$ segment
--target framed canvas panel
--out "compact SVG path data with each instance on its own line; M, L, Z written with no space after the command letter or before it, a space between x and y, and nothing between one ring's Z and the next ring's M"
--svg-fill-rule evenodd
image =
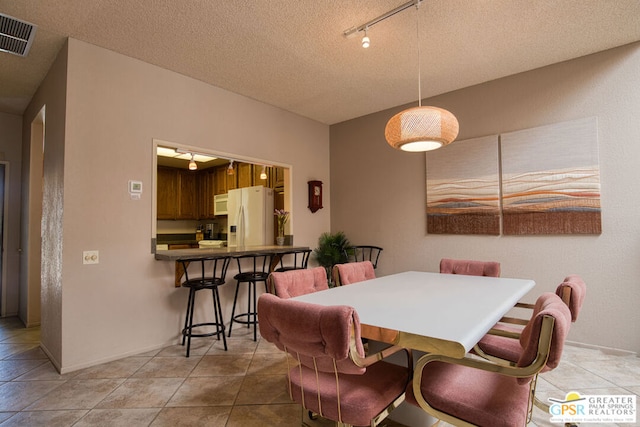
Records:
M509 133L501 134L503 234L509 235L562 234L601 234L600 184L597 135L597 118L592 117Z
M427 233L436 234L473 234L496 235L500 234L500 195L499 178L498 135L458 141L443 148L426 153L426 193Z

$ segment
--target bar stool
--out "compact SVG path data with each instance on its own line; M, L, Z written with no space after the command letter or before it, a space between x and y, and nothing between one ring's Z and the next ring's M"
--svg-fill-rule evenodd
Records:
M308 263L309 258L311 253L311 249L302 249L298 250L292 250L284 252L278 254L280 259L279 260L279 266L274 271L278 272L282 272L299 269L307 269Z
M253 334L255 342L257 340L257 326L258 322L257 315L257 299L256 282L263 282L267 291L267 279L269 274L270 262L270 254L246 254L237 256L235 258L238 264L238 273L233 277L237 281L234 299L228 336L231 337L232 327L234 322L246 324L248 329L252 324L254 328ZM248 284L247 301L247 312L236 314L235 313L239 290L242 283Z
M190 346L192 337L206 337L215 335L219 341L222 334L225 352L227 350L227 346L225 334L225 328L218 289L219 286L225 284L226 273L231 259L231 256L221 257L193 258L179 260L184 270L185 280L181 285L182 287L189 288L189 295L184 327L182 330L182 346L187 341L186 357L190 356ZM193 320L196 292L209 288L212 292L215 321L194 324ZM200 268L200 277L189 277L188 266L192 263L198 263ZM210 332L194 333L194 328L206 327L204 326L210 326L214 327L214 331ZM207 263L210 263L207 269Z

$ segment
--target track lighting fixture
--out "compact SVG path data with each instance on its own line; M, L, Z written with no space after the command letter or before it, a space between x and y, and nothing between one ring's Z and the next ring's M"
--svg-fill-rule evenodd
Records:
M191 159L188 166L189 170L197 170L197 165L195 161L195 154L192 153L191 155Z
M227 172L228 175L233 175L234 173L233 162L235 161L231 160L228 167Z
M367 28L365 28L365 34L363 38L362 39L362 47L364 48L368 48L370 45L370 40L367 34Z
M266 180L267 179L266 166L263 166L262 169L260 176L261 181L262 180Z
M442 108L427 106L422 106L420 58L420 32L418 7L423 0L411 0L362 25L348 29L343 32L344 36L349 38L364 30L365 35L362 40L362 45L365 49L371 44L366 31L374 25L411 7L415 7L416 11L417 52L418 68L418 106L404 110L392 117L388 122L385 129L385 137L389 145L396 149L413 152L433 150L451 143L458 136L459 124L455 116L450 112Z

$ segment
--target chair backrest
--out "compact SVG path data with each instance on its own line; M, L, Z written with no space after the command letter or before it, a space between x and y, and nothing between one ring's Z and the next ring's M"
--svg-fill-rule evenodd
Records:
M215 284L221 284L225 283L227 270L230 263L231 257L226 256L224 257L188 258L178 260L182 267L185 279L183 283L187 284L205 286ZM199 268L199 274L195 274L195 272L189 273L188 268L191 264L197 264Z
M268 282L268 287L270 292L281 298L290 298L322 290L328 289L328 283L325 269L323 266L310 269L304 269L292 270L281 272L272 272L269 277Z
M279 254L279 266L274 271L278 272L291 270L298 269L307 269L309 257L312 251L311 249L301 249L299 250L293 250L285 252Z
M276 345L279 349L287 352L307 367L323 372L336 372L350 374L363 374L367 368L356 366L349 356L351 333L353 332L358 355L364 358L364 350L361 342L359 318L354 308L342 305L324 306L288 299L283 299L271 294L262 294L258 301L258 313L260 333L263 338Z
M500 277L500 263L491 261L487 262L483 261L463 260L442 258L440 264L440 273L451 274L458 274L478 276Z
M247 275L251 275L255 273L260 273L257 275L264 275L264 279L269 272L271 256L270 254L259 253L261 254L247 254L235 256L238 267L238 275L244 274Z
M374 269L377 268L378 259L383 248L378 246L366 245L357 245L353 246L345 247L345 255L348 262L355 262L370 261L372 264Z
M554 293L548 292L542 294L536 301L531 319L524 328L520 337L520 343L523 349L516 366L528 366L534 361L540 351L538 347L541 333L543 318L548 315L555 318L551 339L548 358L545 366L546 370L554 369L560 362L565 340L570 328L571 322L571 314L566 304ZM525 383L528 379L520 379L518 380Z
M333 268L332 275L334 283L337 286L348 285L354 283L376 278L376 277L373 265L370 261L363 261L359 262L355 262L343 264L336 264Z
M557 288L556 293L565 303L569 307L573 323L577 320L580 311L586 294L586 284L579 275L569 275L564 280Z

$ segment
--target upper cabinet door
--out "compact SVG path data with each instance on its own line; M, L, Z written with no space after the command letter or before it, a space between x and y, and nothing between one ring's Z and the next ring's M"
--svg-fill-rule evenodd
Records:
M172 220L177 218L178 210L178 201L177 197L178 191L178 172L176 169L170 168L159 167L157 171L157 219L164 220Z
M179 180L179 196L178 219L198 219L197 190L197 174L192 171L184 171L180 170L178 174Z
M215 170L215 194L223 194L227 193L227 166L217 167Z
M246 163L237 163L237 187L242 188L249 187L253 185L253 165Z

